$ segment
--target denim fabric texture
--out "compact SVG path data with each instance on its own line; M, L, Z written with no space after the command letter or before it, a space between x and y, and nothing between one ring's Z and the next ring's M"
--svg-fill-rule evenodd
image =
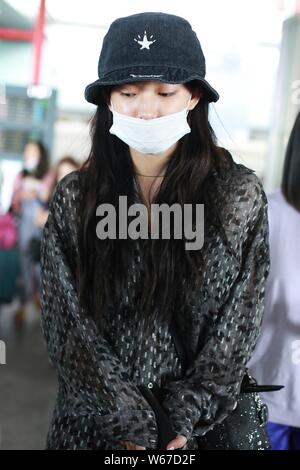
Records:
M209 101L217 102L219 95L205 79L206 69L205 58L199 41L189 22L181 17L163 13L148 12L117 19L113 22L104 38L98 64L98 79L85 88L85 99L89 102L98 105L102 86L148 80L157 80L167 83L184 83L194 80L200 81Z

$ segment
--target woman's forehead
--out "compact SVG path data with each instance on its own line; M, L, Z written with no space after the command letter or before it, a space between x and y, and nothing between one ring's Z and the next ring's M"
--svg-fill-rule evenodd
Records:
M124 83L116 86L113 88L118 89L124 87L133 87L141 89L148 89L152 88L153 89L169 87L171 89L177 89L184 88L184 85L180 84L172 84L166 83L156 80L151 81L146 80L148 81L139 81Z

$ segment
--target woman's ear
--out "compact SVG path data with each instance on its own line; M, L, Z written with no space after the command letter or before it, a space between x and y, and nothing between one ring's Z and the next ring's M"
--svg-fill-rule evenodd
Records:
M188 109L191 110L193 110L201 100L203 95L203 94L202 90L198 89L200 90L193 90L191 99L189 105Z

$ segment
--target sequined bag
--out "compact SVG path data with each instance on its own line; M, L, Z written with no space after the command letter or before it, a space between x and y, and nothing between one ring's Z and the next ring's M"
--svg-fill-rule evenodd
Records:
M259 392L268 392L280 390L284 386L280 385L258 385L255 379L249 375L246 369L237 401L237 406L222 423L218 424L210 431L200 438L201 430L201 426L197 434L197 425L194 430L196 436L191 438L188 442L185 448L191 450L195 449L204 450L270 450L271 448L266 428L266 424L268 420L268 409L266 404L262 402ZM157 384L151 383L152 388L145 386L139 386L140 390L155 412L158 430L158 445L157 449L165 449L167 444L176 437L172 429L171 423L166 413L161 404L161 392ZM172 335L177 353L182 365L183 372L186 369L189 361L181 341L173 325L171 328Z
M259 391L272 391L279 390L282 386L261 386L257 385L256 381L246 373L243 380L240 394L239 394L236 407L222 423L218 424L210 431L203 436L194 438L196 441L196 448L204 450L270 450L271 448L266 428L266 424L268 420L268 409L266 404L260 398ZM197 427L195 431L197 434Z
M283 385L258 385L255 379L248 374L248 370L246 368L237 402L237 406L222 423L218 424L210 431L203 436L199 437L193 437L187 444L187 449L216 450L270 450L271 448L266 428L268 417L268 409L266 404L262 402L259 392L267 392L276 391L282 389ZM176 328L173 324L171 328L174 344L183 367L183 371L186 370L189 360ZM194 431L197 436L197 426ZM201 428L199 428L199 436L201 433Z

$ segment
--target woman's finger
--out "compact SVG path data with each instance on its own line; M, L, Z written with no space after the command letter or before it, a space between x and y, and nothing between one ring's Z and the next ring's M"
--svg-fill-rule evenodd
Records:
M135 444L131 442L127 441L120 441L120 444L124 446L125 446L126 450L146 450L146 448Z
M166 448L168 450L172 450L184 447L186 445L187 441L186 437L181 435L178 435L176 438L169 442Z

